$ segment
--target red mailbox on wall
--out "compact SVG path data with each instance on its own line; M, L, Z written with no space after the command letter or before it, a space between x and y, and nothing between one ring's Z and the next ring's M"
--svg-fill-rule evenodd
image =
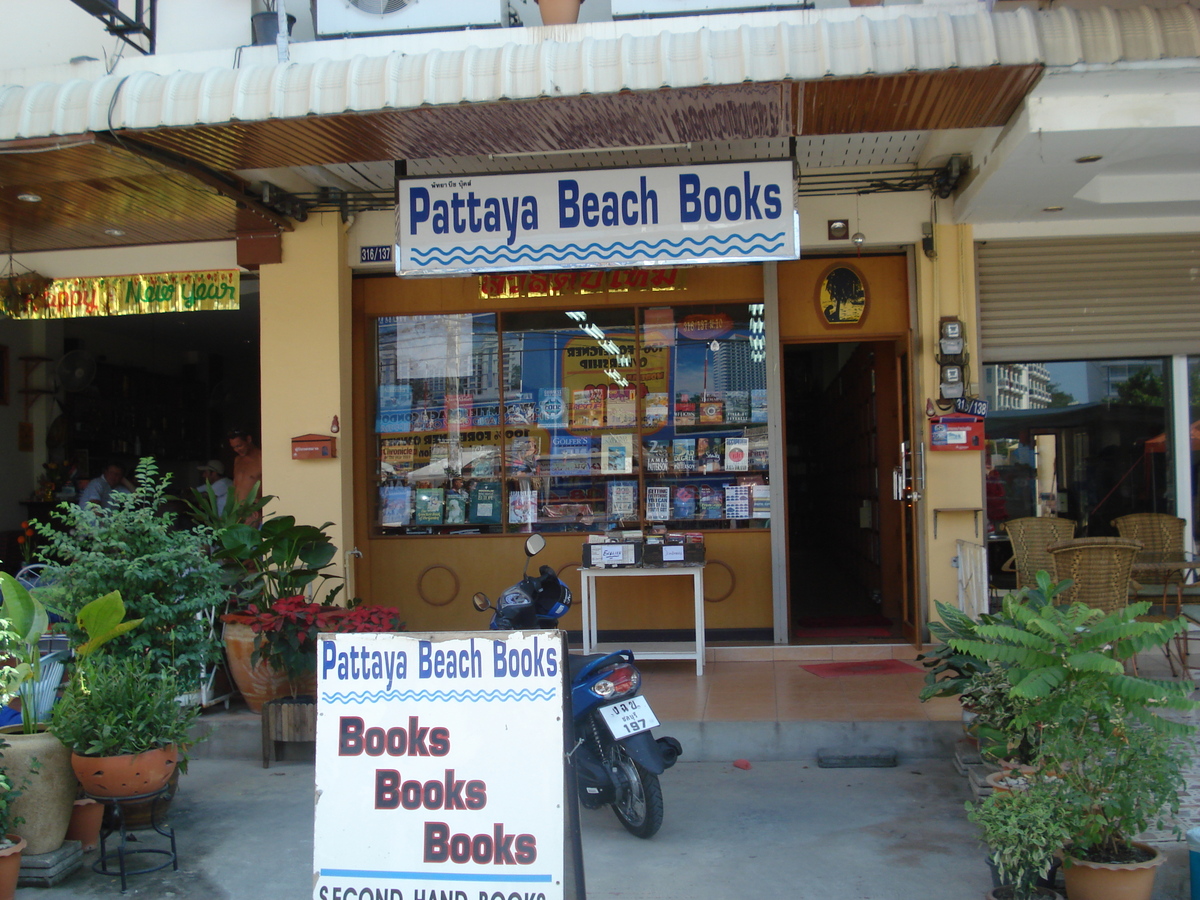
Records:
M930 442L931 450L982 450L984 446L984 421L981 417L967 416L939 416L930 418L931 433Z

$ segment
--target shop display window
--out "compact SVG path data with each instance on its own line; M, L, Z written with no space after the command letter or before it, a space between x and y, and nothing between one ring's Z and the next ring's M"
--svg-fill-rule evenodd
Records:
M437 316L384 317L377 320L377 435L379 480L378 527L383 534L416 534L765 528L770 523L765 346L762 305L741 303L678 307L610 308Z

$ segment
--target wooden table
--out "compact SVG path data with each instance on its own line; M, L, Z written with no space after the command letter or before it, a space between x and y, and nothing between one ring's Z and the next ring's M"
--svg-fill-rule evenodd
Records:
M638 643L631 646L637 659L695 659L698 677L703 674L705 651L704 624L704 592L703 583L704 565L689 566L654 568L617 567L605 568L580 568L582 613L583 619L583 650L585 654L596 652L598 627L597 623L596 580L603 578L621 578L690 576L693 580L695 642Z

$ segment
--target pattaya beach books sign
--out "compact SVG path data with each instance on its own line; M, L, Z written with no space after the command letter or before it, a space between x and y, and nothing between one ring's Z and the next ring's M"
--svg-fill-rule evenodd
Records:
M790 160L746 163L484 176L463 176L401 180L397 208L396 268L399 275L449 275L479 272L618 267L796 259L799 255L799 225Z
M108 316L151 313L238 309L240 280L238 270L219 270L54 279L42 295L24 299L18 308L11 309L6 305L5 312L17 319L51 319Z

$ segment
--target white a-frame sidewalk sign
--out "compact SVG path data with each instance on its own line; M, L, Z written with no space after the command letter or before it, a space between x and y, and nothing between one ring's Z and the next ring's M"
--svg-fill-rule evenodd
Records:
M560 631L423 634L322 634L318 652L318 695L313 897L317 900L509 900L514 894L524 900L575 900L582 897L582 871L568 871L567 854L577 859L578 833L574 793L568 794L564 750L569 721L565 638Z

